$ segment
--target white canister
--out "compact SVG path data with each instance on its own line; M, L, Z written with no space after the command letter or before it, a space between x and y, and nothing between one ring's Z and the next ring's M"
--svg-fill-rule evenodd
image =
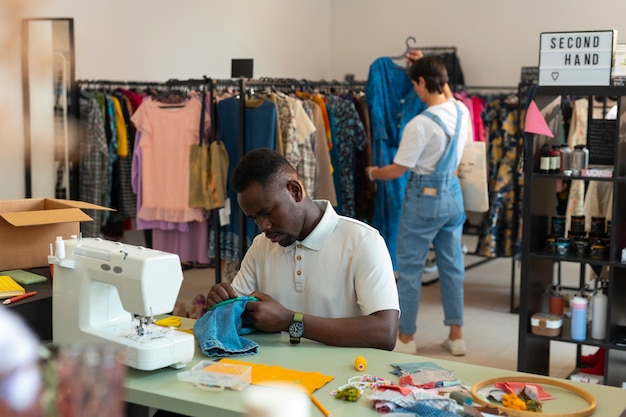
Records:
M591 298L591 339L602 340L606 338L606 327L607 315L608 299L606 295L601 293L598 293Z

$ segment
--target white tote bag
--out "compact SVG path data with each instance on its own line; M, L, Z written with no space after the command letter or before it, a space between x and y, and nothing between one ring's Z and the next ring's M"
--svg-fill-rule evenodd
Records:
M486 151L485 142L479 141L473 141L466 143L461 161L458 167L458 174L462 190L465 210L469 211L482 213L488 211L489 206L488 193Z

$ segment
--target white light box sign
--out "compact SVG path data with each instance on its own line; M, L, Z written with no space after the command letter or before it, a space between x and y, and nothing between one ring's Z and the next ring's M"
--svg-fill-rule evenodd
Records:
M539 76L538 85L543 86L609 86L611 82L611 75L614 49L618 31L608 30L603 31L566 32L558 33L541 33L540 42Z

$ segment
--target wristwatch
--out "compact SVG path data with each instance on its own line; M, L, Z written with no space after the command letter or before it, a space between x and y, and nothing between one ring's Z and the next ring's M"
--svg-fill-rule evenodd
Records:
M290 344L296 344L300 343L300 338L304 335L303 313L295 312L293 320L289 327L288 331L290 336Z

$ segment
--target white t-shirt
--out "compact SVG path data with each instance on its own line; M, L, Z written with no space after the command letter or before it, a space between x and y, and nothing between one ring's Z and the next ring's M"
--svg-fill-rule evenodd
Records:
M409 121L404 129L399 147L393 163L409 168L417 174L433 174L437 164L443 155L448 144L449 138L438 124L426 115L420 114ZM450 134L454 134L457 120L457 113L456 100L451 99L444 103L430 107L426 109L439 117L446 127ZM457 148L458 164L462 156L465 144L473 136L468 108L461 102L459 102L463 116Z
M318 225L302 242L296 242L287 248L272 242L262 234L256 236L244 258L240 269L233 281L232 286L241 295L247 295L256 290L269 294L286 308L306 314L330 318L356 317L384 310L399 310L398 294L390 255L383 239L377 230L358 220L338 215L327 200L313 200L325 212Z

